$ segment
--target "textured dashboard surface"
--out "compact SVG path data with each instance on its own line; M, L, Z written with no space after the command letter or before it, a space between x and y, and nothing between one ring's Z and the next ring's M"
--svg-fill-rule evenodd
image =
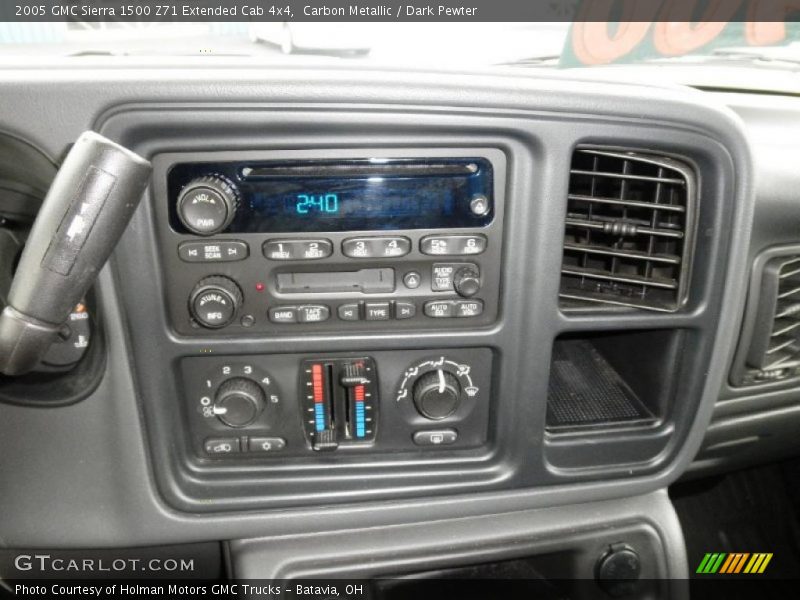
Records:
M660 489L681 475L698 448L722 383L742 306L753 192L747 141L736 117L708 96L688 90L581 82L557 77L549 78L342 71L217 69L129 69L10 71L0 73L0 94L5 98L0 127L26 137L57 158L81 131L90 127L142 151L159 134L158 115L177 110L198 126L191 135L214 139L216 144L240 147L247 142L231 134L230 126L268 136L280 147L305 144L345 128L355 112L362 119L360 131L348 143L407 143L411 139L454 141L467 125L473 136L503 140L514 159L509 163L510 190L537 190L533 198L516 197L507 235L528 258L523 265L519 254L506 254L504 279L516 284L504 287L503 319L494 329L455 334L440 332L379 338L355 334L336 341L352 350L487 345L503 348L498 380L508 387L494 402L502 405L493 424L492 445L470 459L493 475L496 485L482 492L427 495L424 487L397 495L390 486L371 503L198 515L198 497L165 473L183 473L186 485L197 485L196 473L182 470L178 439L168 437L169 421L160 423L152 407L174 400L172 365L147 356L148 333L159 328L173 355L195 351L165 326L163 311L152 313L153 301L162 297L154 251L135 252L150 240L151 215L146 207L138 212L111 266L102 273L97 290L108 339L109 365L105 378L90 398L52 412L4 405L0 433L4 458L0 465L0 477L4 482L0 535L7 544L34 546L140 544L249 537L439 519L635 495ZM565 161L575 140L582 140L589 122L600 137L630 143L673 144L719 165L716 191L730 199L723 228L732 243L720 261L728 266L719 274L720 288L709 292L719 310L715 327L707 327L708 373L692 407L675 418L679 430L647 466L613 469L606 480L550 468L543 460L542 437L525 438L525 424L544 430L545 397L518 393L525 389L546 389L550 349L546 343L532 354L531 340L552 340L557 331L590 330L596 326L590 314L561 317L556 306L562 234L566 183ZM274 353L276 340L254 338L236 346L229 340L214 341L214 352ZM616 328L645 328L659 322L649 315L620 312L609 317ZM281 340L281 351L316 352L324 337L298 336ZM699 328L708 306L698 305L676 322ZM68 516L51 512L50 498L74 509ZM138 299L129 284L144 277L151 280ZM124 113L135 113L139 120L135 128L121 126ZM190 135L168 150L186 150ZM260 113L270 125L258 125L251 117ZM535 171L518 162L522 158L539 167ZM230 508L254 508L235 501ZM11 516L26 513L26 524Z

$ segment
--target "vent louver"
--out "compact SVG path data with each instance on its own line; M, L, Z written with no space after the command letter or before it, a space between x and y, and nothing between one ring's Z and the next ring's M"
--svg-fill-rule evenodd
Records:
M578 148L574 154L571 164L560 296L565 299L610 303L661 311L677 311L685 298L694 221L695 199L694 173L686 164L664 156L633 151Z
M779 380L800 376L800 255L790 255L770 259L763 268L758 310L746 360L747 371L743 382L748 384Z

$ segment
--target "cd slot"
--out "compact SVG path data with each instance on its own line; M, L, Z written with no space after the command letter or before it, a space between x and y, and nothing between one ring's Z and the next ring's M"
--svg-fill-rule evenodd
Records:
M394 269L388 268L371 268L355 271L317 272L301 273L295 272L277 274L277 292L286 294L297 293L301 294L312 293L334 293L357 292L366 294L389 293L395 291L395 282Z
M279 164L252 166L245 166L240 169L240 177L246 181L255 181L278 177L294 177L298 176L313 177L347 176L352 177L372 177L459 176L474 174L479 170L479 166L471 162L444 162L440 163L416 162L359 162L352 162L293 164Z

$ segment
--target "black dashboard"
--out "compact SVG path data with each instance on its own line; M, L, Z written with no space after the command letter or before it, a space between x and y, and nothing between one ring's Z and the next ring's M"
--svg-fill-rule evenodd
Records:
M516 539L537 540L537 552L585 548L574 569L590 569L588 555L621 537L652 553L649 575L681 577L686 571L679 527L664 489L680 477L791 451L799 368L790 353L775 365L774 338L780 338L798 245L792 145L768 104L796 117L793 99L503 72L469 74L229 67L208 68L4 70L0 79L0 127L6 138L24 140L55 164L79 132L90 128L152 161L155 170L144 198L86 304L93 329L79 366L61 376L58 391L21 380L1 380L0 477L0 537L7 546L90 547L228 541L235 573L258 578L333 571L348 576L463 563L476 543L500 557L526 550ZM342 531L364 533L332 564L324 561ZM300 535L277 554L269 540ZM458 531L464 538L444 551L437 543ZM370 528L396 527L393 544ZM388 557L364 567L361 556ZM55 498L68 514L51 512ZM404 563L404 547L418 552Z

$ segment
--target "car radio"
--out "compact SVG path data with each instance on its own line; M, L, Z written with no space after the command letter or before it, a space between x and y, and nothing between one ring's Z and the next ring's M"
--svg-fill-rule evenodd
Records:
M498 149L459 149L445 150L333 152L225 152L161 154L154 159L156 209L170 315L175 329L182 334L325 331L360 328L371 330L488 325L497 317L506 159Z

